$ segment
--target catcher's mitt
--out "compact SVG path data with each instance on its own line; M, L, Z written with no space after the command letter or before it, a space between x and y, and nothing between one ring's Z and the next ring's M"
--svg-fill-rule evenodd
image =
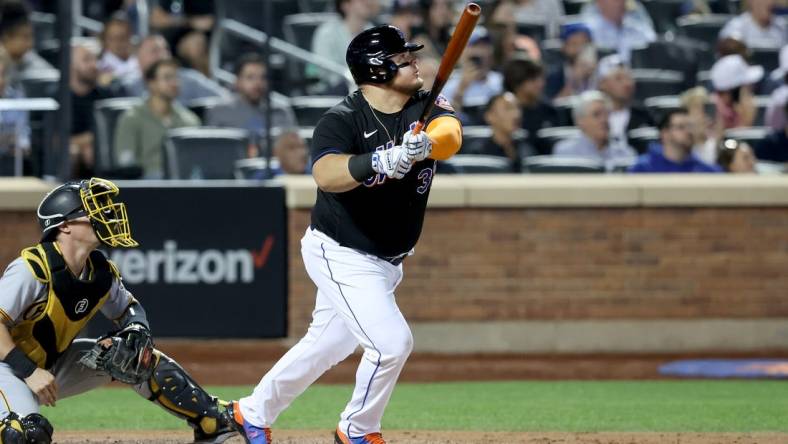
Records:
M97 340L96 345L78 361L87 368L107 374L116 380L129 384L136 385L149 379L152 373L155 362L153 358L153 343L150 333L147 328L139 324L131 324L113 335Z

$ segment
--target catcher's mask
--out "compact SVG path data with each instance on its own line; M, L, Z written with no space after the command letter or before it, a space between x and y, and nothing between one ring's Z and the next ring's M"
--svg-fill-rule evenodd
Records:
M42 231L42 241L53 241L58 233L57 227L67 221L87 216L89 219L98 239L104 244L110 247L135 247L139 245L131 236L125 204L121 202L114 202L112 198L118 195L119 189L114 183L108 180L99 178L92 178L78 182L69 182L56 188L46 195L38 207L38 216Z

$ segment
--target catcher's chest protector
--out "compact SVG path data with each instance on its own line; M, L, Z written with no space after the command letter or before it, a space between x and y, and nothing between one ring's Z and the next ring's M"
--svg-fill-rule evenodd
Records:
M107 299L115 276L117 272L101 252L97 251L91 252L87 264L89 272L88 279L83 281L74 277L67 267L61 254L53 243L47 242L22 250L22 256L37 279L48 286L47 300L31 305L23 315L23 320L10 331L15 344L19 347L41 368L50 368L71 343L80 331Z

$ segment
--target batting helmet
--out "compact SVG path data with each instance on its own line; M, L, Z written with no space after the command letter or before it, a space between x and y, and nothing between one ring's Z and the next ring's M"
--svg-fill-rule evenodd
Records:
M59 186L47 194L39 205L37 212L39 223L42 229L42 242L53 241L58 233L57 227L67 221L86 216L88 217L99 240L106 245L112 247L133 247L139 244L131 238L128 218L124 202L113 202L112 198L119 193L117 186L110 181L98 178L92 178L78 182L68 182Z
M400 53L417 51L423 48L422 44L410 43L406 41L403 33L396 27L389 25L382 25L364 31L356 36L349 45L346 54L346 62L357 84L366 83L386 83L394 78L400 67L389 58Z

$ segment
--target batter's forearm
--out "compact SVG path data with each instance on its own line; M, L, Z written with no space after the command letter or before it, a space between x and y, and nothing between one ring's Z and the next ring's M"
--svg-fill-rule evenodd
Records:
M351 190L361 184L351 175L348 164L352 155L340 154L329 154L320 158L313 166L313 176L319 188L324 191L334 193L338 193Z

